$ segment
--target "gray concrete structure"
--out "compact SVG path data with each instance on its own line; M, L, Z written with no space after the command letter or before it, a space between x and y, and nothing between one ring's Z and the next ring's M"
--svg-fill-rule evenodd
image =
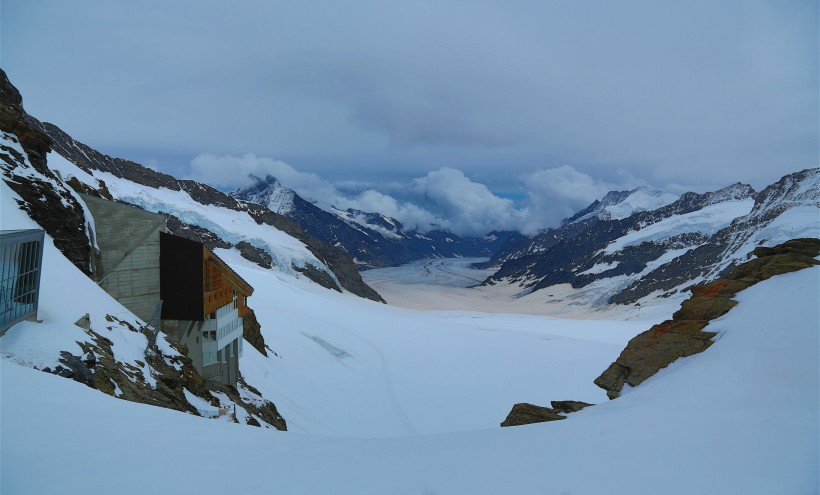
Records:
M239 361L243 347L242 322L236 291L231 302L229 291L222 306L207 314L202 313L202 303L206 295L204 280L181 280L177 277L171 279L171 294L178 290L188 292L191 298L184 307L194 309L190 301L199 302L199 314L190 316L201 320L159 319L158 311L162 293L161 260L164 252L167 259L173 259L172 253L189 263L204 265L203 253L215 256L200 244L196 255L170 247L171 254L161 247L160 232L166 232L165 217L120 203L82 194L94 220L99 251L94 258L93 274L98 285L146 323L155 316L160 330L172 340L185 345L194 366L205 379L235 386L239 378Z
M95 197L84 195L82 197L94 218L99 254L95 257L93 270L96 281L102 288L144 321L148 321L154 313L160 301L160 257L159 232L165 231L165 217L136 208Z

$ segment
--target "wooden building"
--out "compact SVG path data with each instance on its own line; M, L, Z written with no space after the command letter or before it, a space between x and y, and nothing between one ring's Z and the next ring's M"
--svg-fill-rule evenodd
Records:
M202 243L166 233L166 217L130 206L90 196L82 195L95 221L98 248L93 265L94 277L98 285L153 328L161 330L172 340L185 344L194 365L204 378L235 386L239 378L239 360L243 348L242 320L247 310L247 299L254 289Z
M239 377L238 361L241 356L243 344L242 329L242 319L247 311L247 299L253 292L253 288L217 256L201 243L165 233L160 233L160 282L162 303L161 320L162 330L188 347L190 356L204 378L234 385Z

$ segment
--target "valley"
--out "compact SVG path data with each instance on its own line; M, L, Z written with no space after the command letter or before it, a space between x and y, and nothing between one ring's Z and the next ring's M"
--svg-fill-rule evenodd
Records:
M101 153L25 113L19 93L0 70L0 218L4 232L37 231L43 240L37 284L28 271L30 247L4 251L4 305L27 301L34 284L40 301L33 318L9 323L0 336L1 492L43 494L241 493L450 495L454 494L743 493L813 493L818 483L818 344L820 285L820 168L792 172L759 191L742 182L704 193L670 194L643 186L606 193L557 225L528 236L512 230L460 237L445 230L418 231L385 214L306 201L271 176L232 193ZM558 417L526 417L514 427L499 427L515 406L555 413L557 400L589 406ZM116 234L117 217L130 227L138 216L152 219L149 234ZM136 298L148 299L154 315L137 317ZM119 212L104 223L88 204ZM113 269L101 276L100 264L113 259ZM239 370L223 380L229 361Z

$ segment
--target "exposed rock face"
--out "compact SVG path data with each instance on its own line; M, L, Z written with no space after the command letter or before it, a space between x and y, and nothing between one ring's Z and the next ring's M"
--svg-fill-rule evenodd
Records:
M524 245L510 245L508 251L499 253L492 261L502 263L498 271L483 283L489 285L503 281L516 281L535 291L557 284L568 283L575 288L582 288L599 279L635 275L645 270L650 263L661 258L663 254L672 250L685 249L704 244L709 237L699 232L688 232L627 246L612 252L606 250L607 245L629 233L676 216L689 214L718 203L752 198L754 191L750 186L738 183L716 191L702 194L686 193L676 201L651 211L639 211L623 218L613 218L603 209L624 199L631 191L614 192L568 219L561 227L541 233ZM670 271L665 263L655 271L662 272L679 285L695 276L691 269ZM633 292L627 297L611 301L624 304L634 302L645 293ZM593 266L612 265L607 269L596 271Z
M622 304L630 303L655 291L665 291L670 290L700 275L709 281L731 270L736 262L732 261L734 253L741 249L755 233L769 225L775 218L790 208L820 206L820 168L813 168L787 175L754 196L755 204L749 215L735 219L732 224L712 235L707 242L649 273L636 282L611 298L611 303Z
M502 427L523 425L528 424L561 420L566 419L566 414L578 411L593 404L577 401L551 401L552 408L525 403L521 403L515 404L505 420L501 424Z
M246 392L242 395L235 387L213 382L206 382L193 365L184 346L168 343L180 353L176 355L166 355L160 351L150 330L135 327L129 323L109 315L106 319L121 330L145 335L149 344L143 361L136 361L136 365L116 360L112 341L88 325L82 326L90 340L77 343L82 350L83 356L77 356L65 351L60 352L59 366L43 370L78 382L120 399L162 407L199 415L199 411L187 400L186 393L194 395L215 407L224 406L211 393L222 392L235 404L245 410L248 424L262 427L262 423L280 430L286 430L286 423L277 410L274 404L264 399L258 391L240 378L239 386ZM150 373L150 377L144 375L147 369Z
M179 218L173 215L169 215L166 223L166 227L170 233L191 240L203 243L208 249L212 250L216 248L228 249L232 247L232 244L223 240L215 233L207 229L182 222Z
M241 241L236 246L242 257L264 268L271 268L273 265L273 259L267 252L245 241Z
M249 414L253 415L247 419L247 424L254 426L260 426L253 416L257 416L267 423L282 431L286 431L287 427L285 419L279 414L274 404L266 400L247 401L242 398L235 388L229 386L218 384L225 392L234 402L241 404ZM261 393L249 384L241 377L238 385L261 398Z
M0 70L0 130L2 134L0 141L0 166L4 180L23 200L22 208L52 237L57 248L77 267L86 274L90 274L91 248L82 207L71 190L46 166L46 155L51 149L51 141L48 136L30 124L24 111L20 94L8 79L4 71Z
M753 250L757 258L737 266L723 278L707 284L692 287L692 296L682 304L671 320L667 320L634 337L628 344L616 361L595 380L596 385L606 390L610 399L619 397L625 383L635 387L679 358L702 352L712 344L713 332L702 331L710 321L725 314L738 303L732 298L739 292L774 275L791 272L819 264L814 258L820 254L820 239L794 239L773 248L760 247Z
M257 319L254 311L250 308L248 308L243 319L243 338L262 354L267 356L266 345L263 337L261 333L261 326Z

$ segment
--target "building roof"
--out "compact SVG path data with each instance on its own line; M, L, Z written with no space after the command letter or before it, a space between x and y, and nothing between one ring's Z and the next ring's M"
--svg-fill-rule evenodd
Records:
M203 245L204 259L213 263L220 269L229 281L237 290L239 292L246 296L251 296L254 290L252 286L240 276L226 263L208 248Z

